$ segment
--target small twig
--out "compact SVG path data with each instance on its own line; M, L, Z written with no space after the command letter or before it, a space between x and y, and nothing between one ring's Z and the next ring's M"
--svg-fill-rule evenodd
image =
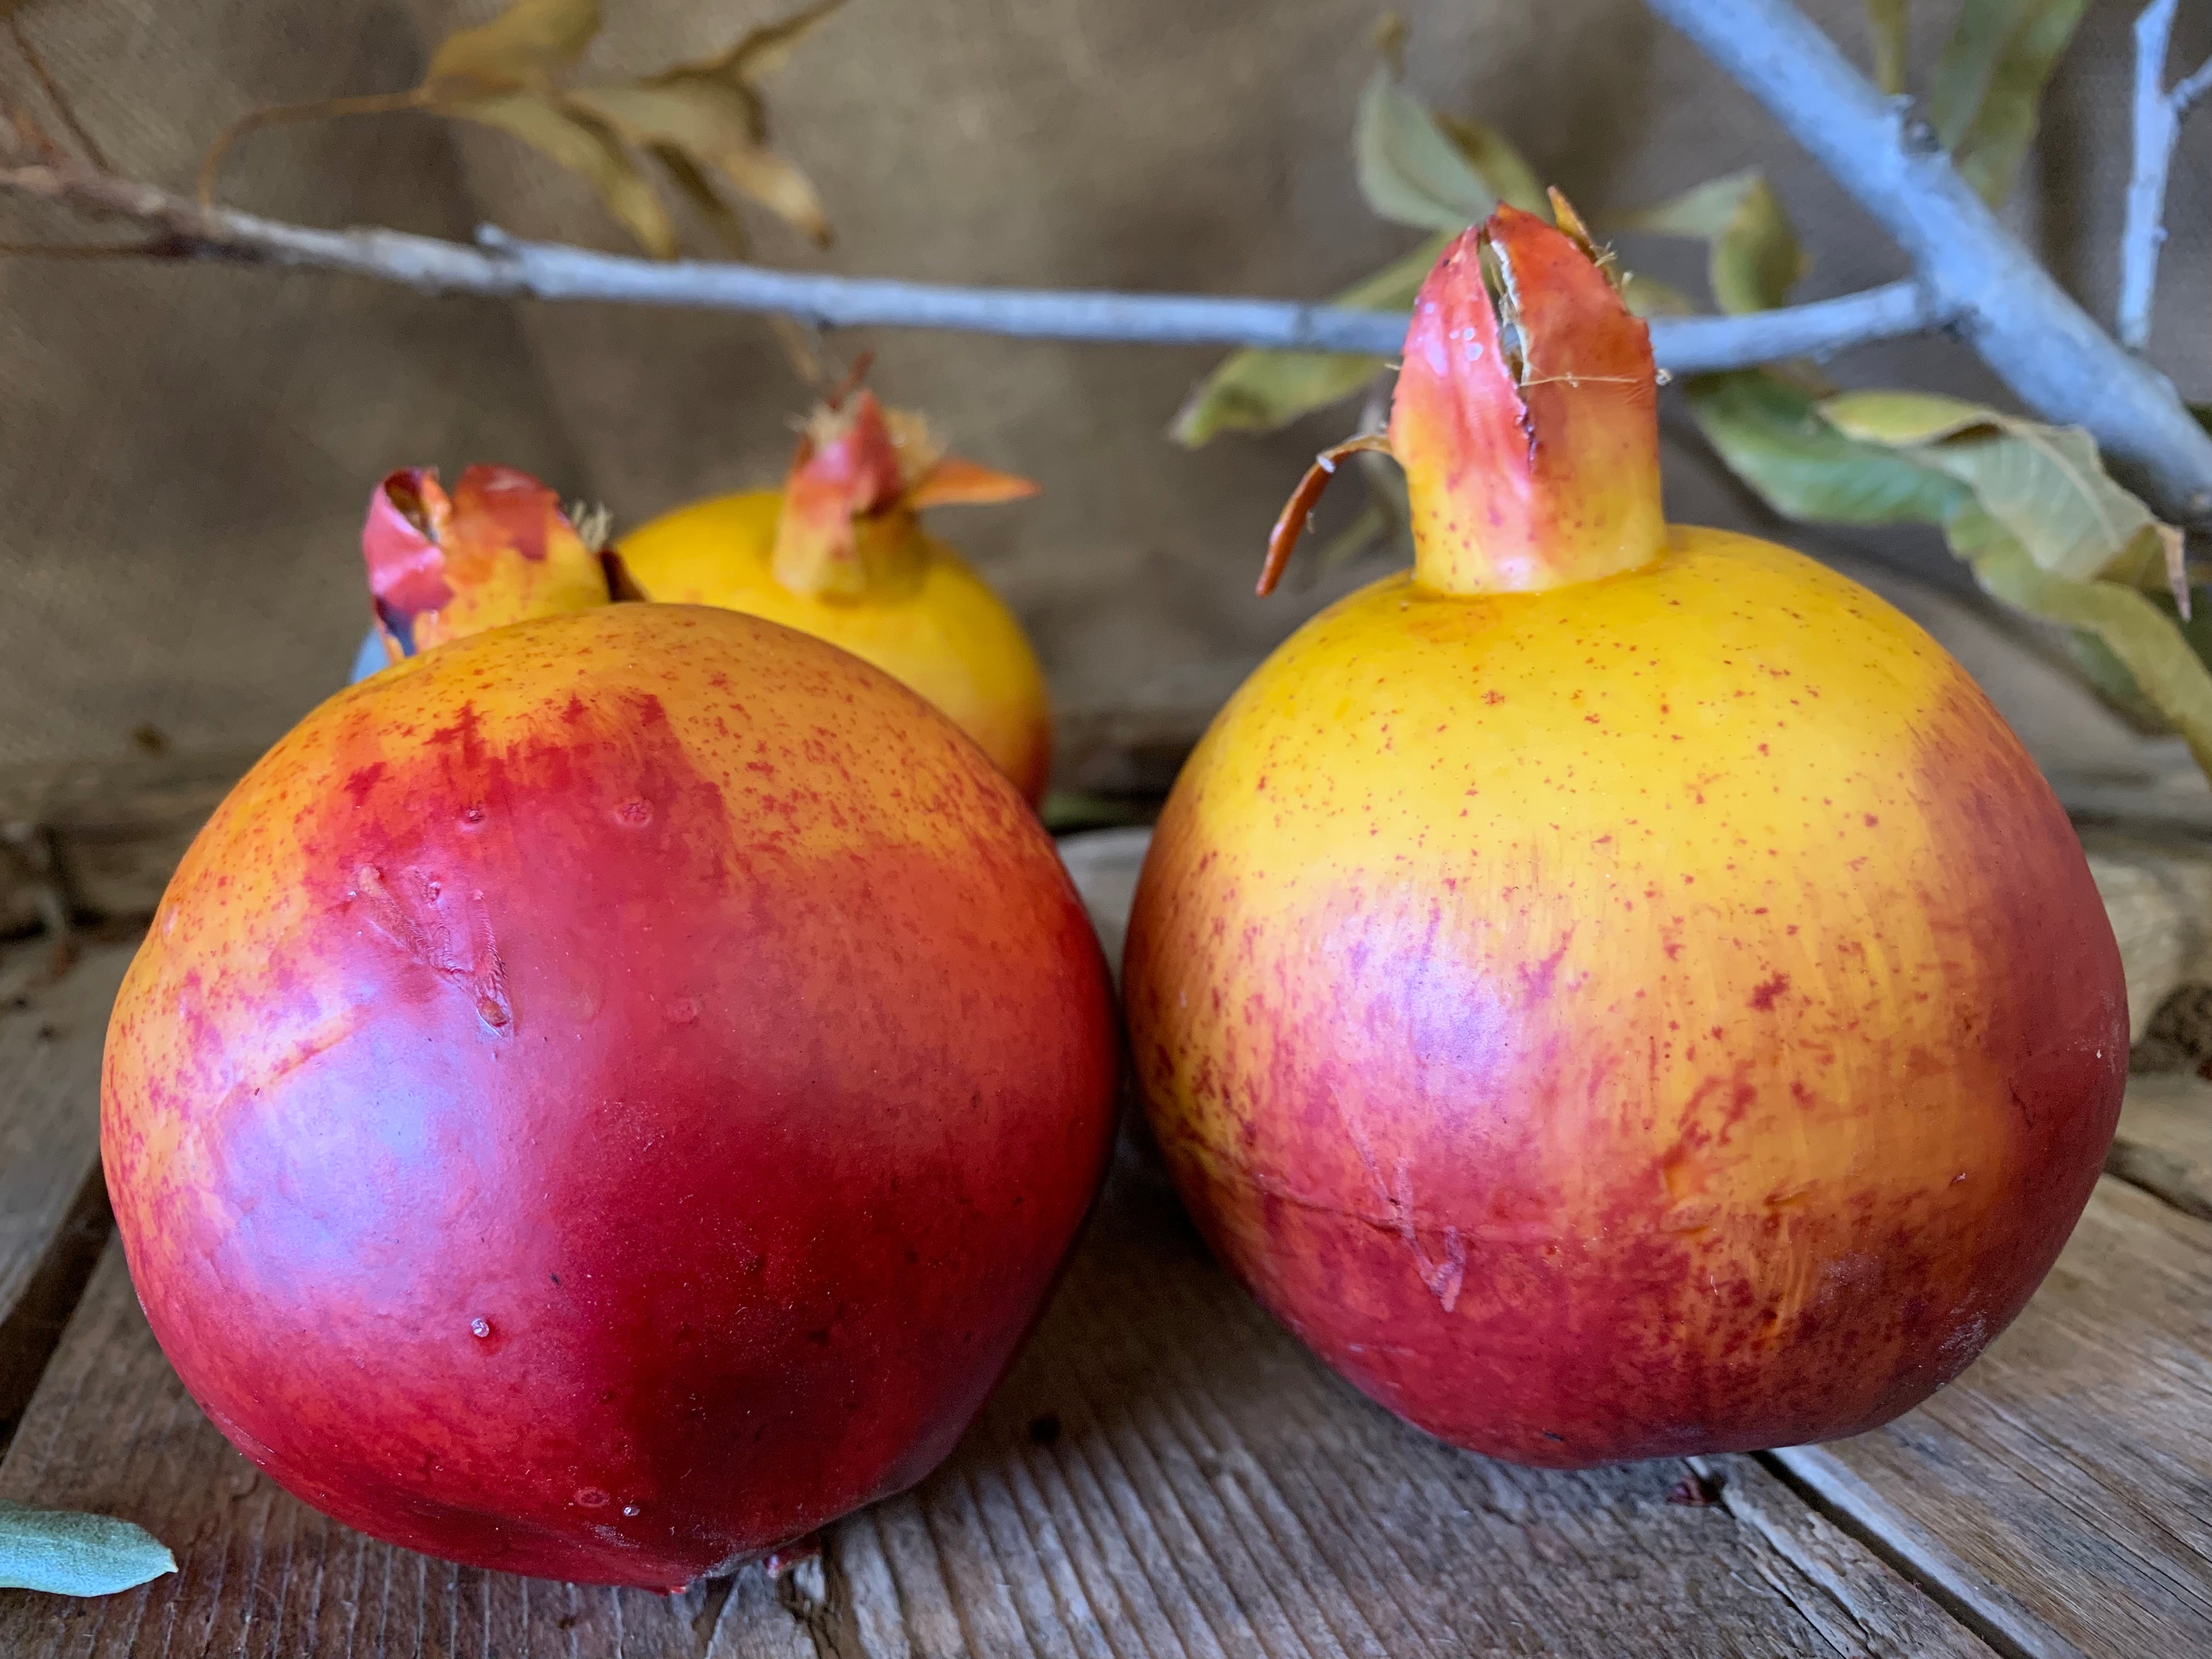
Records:
M92 165L104 172L111 167L102 149L78 116L72 103L32 44L20 18L11 12L4 18L15 46L32 71L49 100Z
M2117 327L2121 344L2139 354L2148 347L2158 264L2166 234L2162 222L2172 156L2184 117L2212 85L2212 59L2168 91L2163 84L2178 0L2154 0L2139 16L2134 28L2136 54L2133 98L2133 151L2120 248L2120 290Z
M958 287L781 270L733 262L658 261L520 240L486 226L476 247L383 229L323 230L198 204L157 188L49 158L45 163L0 170L0 191L63 204L94 215L160 228L172 238L160 252L259 265L343 272L407 285L426 293L604 301L785 314L818 328L889 325L1063 340L1238 346L1393 357L1402 343L1407 316L1279 300ZM1656 319L1651 332L1658 361L1677 374L1712 372L1795 356L1820 356L1945 325L1949 314L1916 284L1903 282L1839 299L1739 317Z

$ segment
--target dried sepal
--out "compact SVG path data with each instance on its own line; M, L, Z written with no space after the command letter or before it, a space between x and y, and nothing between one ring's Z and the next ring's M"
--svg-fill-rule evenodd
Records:
M1263 568L1255 589L1263 599L1273 592L1324 491L1345 459L1363 452L1392 453L1388 437L1370 433L1357 436L1321 453L1310 466L1281 512L1270 533Z

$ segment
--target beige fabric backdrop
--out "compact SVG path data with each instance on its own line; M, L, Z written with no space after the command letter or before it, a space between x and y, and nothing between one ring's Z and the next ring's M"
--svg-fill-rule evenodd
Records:
M323 276L0 259L0 763L121 752L141 722L200 749L266 743L340 682L364 616L354 536L371 481L395 465L505 460L636 520L693 495L773 479L804 392L752 319L440 300ZM1376 9L1364 0L852 0L772 85L781 143L821 185L842 235L826 256L763 224L763 253L781 263L956 281L1322 295L1411 243L1361 206L1346 143ZM1365 569L1262 605L1249 595L1260 538L1307 455L1347 428L1348 412L1186 454L1159 434L1212 351L1054 345L890 331L835 347L874 346L885 396L927 410L969 454L1042 481L1036 502L943 516L1036 633L1064 710L1187 710L1214 702L1267 647ZM1406 5L1419 89L1503 125L1589 210L1626 208L1741 165L1768 167L1817 258L1808 298L1899 274L1895 251L1738 94L1630 0L1421 0ZM30 1L20 15L121 167L185 187L209 136L248 106L407 85L440 33L498 9L497 0ZM267 132L247 140L226 178L231 201L318 222L376 222L455 236L487 217L520 233L621 248L620 236L569 180L499 136L391 117ZM2131 5L2098 3L2051 98L2052 119L2016 211L2063 277L2102 312L2112 288L2114 204L2125 166L2124 50ZM2211 119L2193 130L2177 169L2159 352L2186 388L2210 393ZM640 70L712 49L782 8L769 0L612 0L591 70ZM1668 463L1674 517L1757 526L1758 513L1679 429ZM1943 343L1855 356L1843 373L1994 393L1966 354ZM1940 550L1912 534L1818 544L1951 575ZM70 228L0 204L0 236L51 237ZM1814 13L1858 52L1853 0L1822 0ZM0 88L41 108L20 62L0 43ZM1693 255L1636 247L1650 268L1693 278ZM1950 6L1919 6L1931 42Z

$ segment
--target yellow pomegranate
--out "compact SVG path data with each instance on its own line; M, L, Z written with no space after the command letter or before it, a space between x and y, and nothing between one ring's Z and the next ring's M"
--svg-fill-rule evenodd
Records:
M2054 1261L2098 1178L2124 1086L2128 1031L2118 949L2069 823L2023 749L1960 665L1875 595L1780 546L1662 521L1651 349L1579 234L1506 209L1449 247L1418 299L1388 436L1412 495L1416 565L1325 611L1264 663L1220 714L1177 782L1142 871L1123 977L1132 1047L1164 1155L1222 1260L1294 1331L1364 1391L1438 1437L1486 1454L1559 1468L1796 1443L1860 1432L1905 1411L1964 1368L2018 1311ZM1294 495L1269 554L1273 578L1335 454Z
M921 527L916 514L931 505L1009 501L1034 493L1034 484L945 454L919 417L885 409L866 390L848 402L816 410L781 490L757 490L705 500L666 514L621 539L622 560L644 595L653 601L707 604L759 616L827 640L898 678L953 719L1034 804L1042 795L1050 759L1050 714L1042 671L1013 614L951 547Z

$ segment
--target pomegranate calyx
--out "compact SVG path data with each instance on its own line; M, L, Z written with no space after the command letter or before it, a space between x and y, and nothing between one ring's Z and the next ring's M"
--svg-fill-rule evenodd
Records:
M884 408L872 391L861 390L848 401L824 402L810 416L787 477L771 561L776 580L796 593L852 599L904 574L918 556L914 514L930 506L1011 501L1037 493L1034 483L948 455L921 415Z
M1434 591L1463 593L1547 589L1639 568L1656 560L1666 544L1658 468L1656 371L1646 325L1626 309L1600 254L1571 206L1555 198L1561 228L1508 205L1453 240L1419 292L1393 401L1390 447L1406 470L1416 552L1416 580Z
M387 475L374 490L362 530L362 546L378 630L393 662L451 639L538 616L593 607L621 595L617 562L587 544L550 489L526 473L505 466L477 465L466 469L448 496L433 468L403 469Z

